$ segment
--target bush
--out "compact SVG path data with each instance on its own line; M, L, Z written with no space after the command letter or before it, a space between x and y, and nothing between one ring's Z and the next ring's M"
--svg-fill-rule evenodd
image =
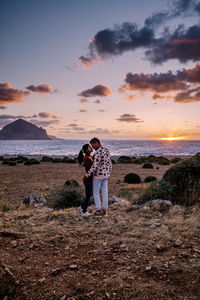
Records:
M117 163L123 163L127 164L132 163L132 158L128 156L121 156L117 159Z
M156 156L152 155L150 155L147 157L147 161L151 163L154 162L156 162Z
M9 161L8 165L11 166L16 166L17 164L17 162L15 161Z
M153 199L157 199L170 200L174 204L189 205L193 205L199 203L200 195L200 152L198 154L189 159L181 161L167 170L163 176L162 180L155 182L153 182L151 186L143 193L139 199L139 202L145 202Z
M197 153L196 155L188 159L181 161L166 171L162 179L173 187L173 189L169 196L169 200L171 200L175 203L179 204L192 205L199 201L200 193L200 153Z
M124 182L127 183L141 183L141 179L139 175L135 173L131 173L127 174L124 178Z
M66 156L63 158L63 163L76 163L77 162L76 159L68 158L70 157Z
M143 156L140 157L133 160L133 164L141 164L147 162L147 157Z
M79 187L79 184L76 180L72 179L71 180L67 180L64 184L66 186L70 186Z
M152 164L150 163L146 163L141 167L144 168L149 169L153 169L154 168Z
M181 161L182 159L178 157L174 157L176 158L171 159L171 163L175 164Z
M60 158L54 158L52 162L55 163L62 163L64 161Z
M2 156L0 156L0 161L3 161L4 159L4 157Z
M10 160L8 159L4 159L2 162L3 165L9 165Z
M32 158L27 160L26 160L24 164L25 165L32 165L41 164L39 163L41 162L36 159Z
M145 182L150 182L155 181L158 179L154 176L147 176L144 181Z
M170 165L170 160L162 156L160 156L156 158L156 162L161 165Z
M80 206L83 197L82 194L81 189L73 184L64 184L64 186L63 187L52 192L48 197L48 205L54 208L55 209L61 209Z
M48 156L43 156L41 161L44 162L52 162L53 160L53 158Z

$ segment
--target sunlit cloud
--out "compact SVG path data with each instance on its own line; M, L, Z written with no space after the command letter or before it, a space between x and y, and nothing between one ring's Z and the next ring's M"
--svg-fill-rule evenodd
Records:
M134 100L137 96L138 95L128 95L124 97L124 100L130 101Z
M29 95L29 92L27 91L23 91L12 87L10 83L8 82L4 83L0 83L0 104L1 106L5 104L21 102L24 102L25 98Z
M30 90L30 91L38 93L43 94L51 93L52 91L52 87L46 83L43 83L43 84L35 86L36 85L30 85L25 88L29 90Z
M102 102L98 99L97 98L94 102L94 103L99 104Z
M79 112L84 113L88 112L87 111L86 109L80 109Z
M86 98L81 98L79 101L82 103L84 103L88 102L88 99Z
M93 88L82 91L79 95L79 96L88 97L102 96L101 97L107 96L111 94L112 94L111 90L107 87L103 85L99 84L93 87Z

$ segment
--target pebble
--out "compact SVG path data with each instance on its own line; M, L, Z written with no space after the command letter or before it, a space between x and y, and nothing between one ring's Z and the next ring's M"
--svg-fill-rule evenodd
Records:
M70 270L74 270L78 268L78 265L74 264L75 265L70 265L69 268Z
M164 244L161 243L156 245L156 250L161 252L162 251L166 250L165 249L165 248Z

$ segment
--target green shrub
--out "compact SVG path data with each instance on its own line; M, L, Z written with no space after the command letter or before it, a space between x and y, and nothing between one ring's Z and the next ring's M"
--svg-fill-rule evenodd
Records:
M41 164L39 163L41 162L36 159L32 158L27 160L26 160L24 164L25 165L32 165Z
M11 206L7 204L3 203L0 203L0 208L3 212L7 212L7 211L11 210Z
M140 157L133 160L133 164L141 164L147 162L147 157L143 156Z
M141 183L141 179L139 175L135 173L131 173L127 174L124 178L124 182L127 183Z
M171 163L175 164L181 161L182 159L178 157L174 157L176 158L171 159Z
M80 188L71 184L67 185L65 183L63 187L51 192L51 193L48 197L48 204L49 206L54 208L55 209L61 209L80 206L83 196L82 197L82 192Z
M154 168L152 164L150 163L146 163L141 167L144 168L149 169L153 169Z
M54 158L52 162L55 163L62 163L63 161L63 159L59 158Z
M9 159L5 159L4 157L4 160L2 162L3 165L9 165Z
M70 186L79 187L79 184L76 180L72 179L71 180L67 180L64 184L66 186Z
M144 181L145 182L150 182L155 181L158 179L154 176L147 176Z
M132 158L128 156L121 156L117 159L117 163L123 163L127 164L132 163Z
M0 156L0 161L3 161L4 159L4 157L2 156Z
M15 161L9 161L8 165L11 166L16 166L17 164L17 162Z
M63 163L76 163L77 162L76 159L68 158L70 157L66 156L63 158Z
M156 156L152 155L150 155L147 157L147 161L151 163L154 162L156 162Z
M113 158L112 160L112 164L116 164L116 162Z
M48 156L43 156L41 161L44 162L52 162L53 160L53 158Z
M194 156L188 159L181 161L172 167L167 170L163 176L163 180L172 186L173 186L173 190L170 194L169 199L179 204L192 205L199 201L200 193L200 152Z
M170 160L162 156L160 156L156 158L156 162L161 165L170 165Z

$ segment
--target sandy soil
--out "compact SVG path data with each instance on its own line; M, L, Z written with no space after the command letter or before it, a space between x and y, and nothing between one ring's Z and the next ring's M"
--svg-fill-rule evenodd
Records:
M126 205L114 204L109 206L109 216L101 218L93 217L94 207L90 207L91 217L87 218L81 217L75 208L57 211L52 211L47 208L18 210L14 209L6 213L0 212L0 276L1 274L1 262L12 272L15 282L15 291L9 295L7 299L33 300L38 299L45 300L58 299L62 300L101 299L125 300L130 299L139 300L182 299L196 300L200 298L200 206L189 208L174 206L167 211L156 211L152 210L147 212L134 210L130 201ZM76 165L43 163L35 166L22 166L12 167L0 165L0 173L1 201L9 203L14 207L20 203L22 197L28 192L48 193L50 189L55 188L63 184L65 180L73 178L81 182L83 170ZM160 169L146 170L137 165L114 165L112 175L110 179L110 194L117 195L127 189L134 197L144 188L144 184L136 185L127 185L123 183L123 176L132 171L141 175L142 179L149 174L161 178L168 166L159 166Z

